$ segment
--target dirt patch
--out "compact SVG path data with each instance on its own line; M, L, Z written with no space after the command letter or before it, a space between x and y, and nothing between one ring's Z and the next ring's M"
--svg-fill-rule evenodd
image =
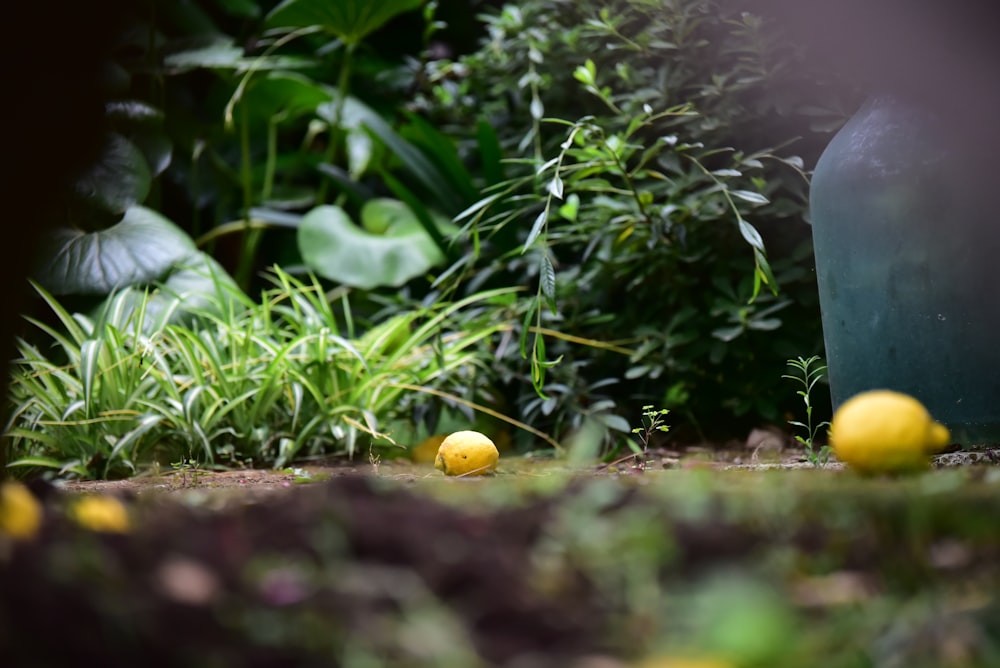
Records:
M1000 476L989 466L942 470L908 478L868 480L834 471L715 470L696 465L582 475L512 472L489 479L446 479L433 471L402 464L327 468L328 479L304 485L305 470L256 475L246 470L175 480L104 484L101 490L126 501L133 527L127 534L93 533L74 524L67 511L87 486L32 485L47 507L43 532L33 541L0 548L0 655L8 665L200 666L548 667L623 667L648 656L754 657L752 664L781 667L866 665L987 666L1000 641L1000 533ZM856 647L855 662L825 661Z
M400 481L410 481L445 478L428 463L415 463L405 459L393 459L375 463L332 458L312 464L285 468L280 470L250 469L219 471L191 468L115 481L67 481L58 484L66 492L122 493L141 496L159 493L187 496L208 495L224 498L239 499L241 494L248 499L285 489L343 477L373 476ZM573 473L600 476L640 475L644 472L680 469L771 471L812 470L841 471L844 465L832 460L819 467L810 462L800 449L740 447L726 449L706 446L674 450L661 448L651 451L641 469L630 456L614 462L576 469ZM932 467L937 469L976 466L1000 466L1000 446L980 446L939 455L932 459ZM501 460L501 472L507 475L534 474L538 471L565 470L565 466L547 459L535 460L506 457Z

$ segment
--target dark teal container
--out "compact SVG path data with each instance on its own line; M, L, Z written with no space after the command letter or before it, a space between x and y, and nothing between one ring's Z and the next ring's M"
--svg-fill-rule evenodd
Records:
M830 385L834 408L858 392L880 387L905 392L921 400L937 419L950 428L954 441L967 445L1000 442L1000 149L983 138L997 136L992 130L980 133L964 124L961 114L936 113L894 97L873 97L836 135L818 161L811 184L811 214L816 265Z

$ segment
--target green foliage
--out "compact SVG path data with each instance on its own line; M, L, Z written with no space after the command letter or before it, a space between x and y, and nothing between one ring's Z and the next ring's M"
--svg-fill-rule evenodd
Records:
M505 325L504 312L511 290L486 291L458 301L403 311L361 332L346 298L336 311L317 282L304 283L277 269L260 303L251 303L237 291L220 315L206 310L195 327L167 323L169 311L155 316L145 299L134 305L121 295L98 319L70 313L42 289L38 290L58 317L62 329L33 321L50 339L53 349L21 341L11 384L10 465L16 469L46 468L78 477L114 477L135 473L143 466L185 458L211 464L248 460L280 467L302 456L338 452L354 455L362 439L378 447L392 447L392 436L381 431L383 425L404 420L428 397L475 398L489 381L487 358L491 337Z
M385 97L394 94L384 76L368 80L370 70L392 68L363 46L367 36L393 18L424 4L421 0L328 3L311 0L291 0L279 4L257 27L262 33L247 53L234 47L231 38L204 44L181 40L158 49L167 52L163 74L170 77L169 98L186 94L192 76L209 69L221 79L206 107L210 122L191 118L187 110L170 106L191 164L178 166L175 173L194 206L191 216L199 245L213 245L228 235L239 235L240 250L234 273L241 287L253 283L253 269L276 255L285 263L299 263L334 281L345 277L326 252L338 247L355 248L366 233L353 222L362 218L367 204L390 195L407 206L424 231L409 230L424 269L400 273L384 264L368 273L392 273L390 280L346 280L345 284L364 287L395 286L455 254L444 239L441 223L475 200L479 192L453 145L453 141L416 116L403 117L385 108ZM261 247L266 231L297 227L300 220L325 222L320 238L324 251L300 253L301 234L279 236L282 254ZM209 229L201 234L204 201L217 201L216 215ZM434 4L430 2L423 13L431 38ZM311 252L317 237L317 224L305 236ZM332 226L330 204L344 210Z
M819 356L813 356L807 359L800 357L787 361L787 366L791 367L792 373L781 376L799 384L802 388L795 393L802 398L806 411L806 423L795 421L788 421L791 425L805 430L805 435L795 435L795 440L804 446L809 462L818 467L824 466L828 461L831 453L829 445L823 445L817 449L814 442L817 435L823 427L829 426L829 422L823 421L813 426L813 408L811 396L815 385L823 379L827 368Z
M810 133L809 100L835 98L816 83L788 89L794 55L767 24L728 2L685 0L663 3L623 0L611 3L528 0L485 17L488 35L478 51L454 63L437 63L430 77L435 85L419 103L438 124L476 144L483 120L496 130L497 144L506 155L506 178L492 185L456 218L477 242L477 281L494 280L532 286L522 325L520 353L527 361L527 370L508 358L510 382L520 379L542 398L566 405L591 401L587 388L598 381L615 404L651 401L679 412L697 428L779 419L785 405L768 370L796 348L819 348L821 340L806 216L807 160L786 150L799 132ZM532 405L520 387L512 387L520 404ZM556 430L564 420L555 408L550 425Z
M129 296L158 282L168 286L155 301L141 306L150 308L150 315L181 319L189 317L192 309L204 305L211 295L217 296L219 284L235 287L225 270L214 260L200 251L186 232L157 210L158 180L170 166L174 153L163 110L153 104L135 99L125 90L108 91L111 98L105 105L103 147L96 159L77 176L70 193L53 193L57 219L50 222L36 257L33 278L46 290L57 296L108 297L97 309L107 309L111 294L119 291L123 305L137 306ZM128 70L120 66L114 71L127 81L132 79Z
M44 264L36 270L35 277L43 286L57 294L77 294L104 295L127 286L153 281L163 276L175 265L195 253L196 249L191 239L172 223L154 211L137 205L129 205L120 221L109 228L88 232L78 228L58 228L46 239L43 254Z
M304 216L298 228L299 247L304 261L320 275L343 284L368 289L384 286L399 286L425 273L432 267L444 261L444 255L409 208L399 200L371 199L361 208L362 227L356 226L339 206L318 206ZM455 229L448 220L439 218L434 225Z
M50 292L114 293L95 312L67 319L90 323L84 340L58 332L71 347L58 354L75 360L88 340L101 363L128 365L104 347L130 343L133 333L192 353L168 360L182 376L198 377L192 359L233 377L230 388L199 389L192 399L215 422L195 428L166 408L158 425L113 450L151 407L128 405L132 423L88 427L97 469L123 471L140 453L166 423L175 430L161 442L213 462L222 429L237 434L235 450L262 461L338 447L353 453L357 437L376 438L379 429L363 419L367 394L340 397L353 410L341 433L319 435L320 424L290 418L299 399L272 394L241 398L267 369L237 355L231 328L252 326L261 311L236 289L270 288L261 271L275 262L293 275L317 274L350 306L333 319L361 330L410 319L415 305L470 299L503 285L528 288L495 322L470 320L485 328L473 348L483 350L494 332L499 338L489 369L516 417L554 441L586 431L595 451L628 443L630 405L664 405L700 436L710 425L732 434L732 419L777 420L787 408L770 369L791 352L821 347L804 203L814 115L802 103L834 98L788 73L796 56L767 25L726 0L523 1L482 16L485 37L478 50L455 61L436 59L429 47L442 27L436 2L286 0L271 9L230 1L207 11L196 4L155 0L140 7L115 64L123 76L106 111L111 134L100 162L83 176L67 229L57 233L38 278ZM420 22L419 51L408 60L373 47L386 27L402 19ZM317 406L325 381L309 376L302 395ZM259 414L287 427L251 427L249 420ZM51 405L38 424L67 422ZM796 135L805 135L803 158L787 150ZM435 381L477 392L459 377ZM25 357L34 363L55 362L37 350ZM81 470L93 471L92 456L79 456ZM313 413L336 421L325 404ZM354 332L337 334L354 346Z

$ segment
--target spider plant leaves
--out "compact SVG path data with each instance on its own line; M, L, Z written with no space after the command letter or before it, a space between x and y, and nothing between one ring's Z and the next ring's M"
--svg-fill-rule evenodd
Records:
M104 295L129 285L152 282L161 278L176 264L196 251L194 244L185 232L167 219L154 211L140 206L131 206L119 223L107 228L92 232L70 227L59 228L51 232L41 255L45 260L36 270L35 279L53 294Z
M299 249L306 264L323 277L347 285L365 289L387 286L398 287L444 261L444 255L413 213L401 201L377 199L366 203L361 212L362 226L355 224L344 210L336 206L318 206L303 217L298 230ZM448 233L454 232L456 228L439 216L436 221L440 229Z
M347 45L354 46L397 15L417 8L424 4L423 0L313 0L286 0L271 11L266 19L266 26L272 28L298 28L312 26L319 26L324 30L337 36Z

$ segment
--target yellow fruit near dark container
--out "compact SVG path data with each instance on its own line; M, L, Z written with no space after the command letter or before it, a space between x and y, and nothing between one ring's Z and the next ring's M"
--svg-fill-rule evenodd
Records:
M92 531L111 533L125 533L129 531L130 525L128 510L120 501L113 497L94 494L81 497L72 504L69 515L77 524Z
M830 444L837 458L859 473L868 474L907 472L927 468L931 455L947 446L951 438L948 429L935 421L924 406L912 396L888 390L873 390L855 395L841 405L834 415L830 429Z
M25 485L13 481L0 484L0 534L5 534L15 539L26 540L35 536L41 527L43 516L42 506L36 499Z
M450 476L467 476L491 474L495 472L499 458L499 452L492 440L480 432L468 430L452 433L442 441L435 459L435 468Z

